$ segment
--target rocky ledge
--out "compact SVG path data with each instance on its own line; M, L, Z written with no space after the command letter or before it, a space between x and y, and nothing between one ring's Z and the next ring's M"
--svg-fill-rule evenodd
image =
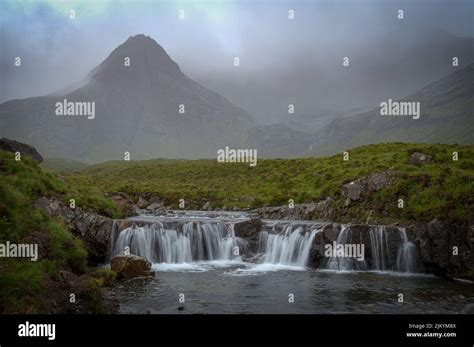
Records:
M408 241L414 245L417 269L422 272L448 277L468 275L473 268L474 262L474 257L472 245L474 234L472 226L468 229L463 226L450 225L437 220L426 223L419 223L403 227ZM372 266L373 256L371 233L377 232L378 228L383 228L384 236L384 260L389 264L396 264L398 256L398 247L400 243L400 225L380 226L365 224L344 225L348 231L347 243L364 244L365 248L365 257L368 261L368 265ZM324 255L326 244L331 244L336 241L343 225L329 222L315 238L310 255L310 266L318 268L324 266L327 259Z
M37 151L34 147L17 141L8 139L3 137L0 141L0 150L2 150L14 153L19 153L23 156L24 155L30 157L35 160L41 163L43 160L43 158Z
M417 254L424 272L445 276L455 276L469 273L473 269L474 217L472 214L469 225L454 225L436 219L428 223L417 223L404 226L408 240L415 245ZM79 208L72 209L55 199L41 198L36 202L36 206L52 216L63 218L70 230L83 240L89 253L89 262L93 264L105 262L112 233L113 220L109 218L84 211ZM250 214L251 219L237 223L234 228L236 236L246 239L252 249L257 249L259 240L259 232L262 226L262 218L267 218L287 220L308 220L313 219L315 211L328 212L329 200L318 204L297 205L293 208L281 207L263 208ZM310 259L310 266L321 267L321 263L324 259L324 245L336 241L342 224L334 223L328 223L324 228L324 232L318 235L315 239ZM355 242L363 242L367 248L367 256L369 260L371 255L369 231L378 226L367 224L349 224L351 239ZM144 263L137 268L146 272L150 270L143 261L131 256L120 260L127 266L135 267L135 263ZM387 225L385 229L389 238L399 238L399 225ZM121 230L134 223L129 220L116 220L117 227ZM388 256L389 261L394 262L397 256L396 249L389 247ZM398 242L388 243L396 246ZM128 278L128 273L122 277Z
M63 219L72 233L78 236L83 240L88 252L88 259L91 264L101 263L105 262L113 223L113 220L107 217L83 211L80 207L72 209L65 205L59 200L42 197L36 201L35 207L39 208L52 217L59 217Z

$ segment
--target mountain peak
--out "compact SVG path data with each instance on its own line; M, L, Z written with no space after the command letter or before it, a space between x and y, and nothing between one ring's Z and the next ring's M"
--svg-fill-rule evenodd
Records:
M99 78L110 73L117 73L125 67L132 71L154 71L169 75L182 75L181 71L177 63L172 60L163 47L152 38L143 34L139 34L131 36L124 42L113 50L111 54L97 67L89 74L93 78Z
M135 44L135 42L138 43L142 44L157 45L160 47L162 47L152 38L144 34L137 34L132 36L131 36L122 44L124 45Z

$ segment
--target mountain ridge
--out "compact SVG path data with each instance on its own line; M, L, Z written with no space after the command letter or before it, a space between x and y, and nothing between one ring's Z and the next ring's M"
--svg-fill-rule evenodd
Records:
M122 159L124 152L130 152L133 159L146 159L155 157L186 158L213 157L219 147L243 145L247 137L246 130L254 124L253 118L245 111L234 105L224 97L204 87L187 77L159 44L149 37L140 34L130 37L115 49L95 68L89 72L87 83L64 95L51 95L8 101L0 105L0 133L4 136L33 144L49 157L56 157L94 162ZM54 103L64 99L73 102L94 102L97 115L93 121L77 118L55 117ZM129 58L130 65L126 65L125 58ZM181 107L185 113L180 113Z

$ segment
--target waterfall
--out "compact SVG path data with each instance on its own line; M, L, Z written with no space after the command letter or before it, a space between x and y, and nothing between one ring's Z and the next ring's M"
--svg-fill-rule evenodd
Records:
M418 268L417 261L415 246L413 243L409 242L407 237L405 228L401 228L402 245L398 251L396 267L397 271L404 272L413 273L411 272L416 272Z
M391 237L385 226L372 226L369 231L371 261L358 261L353 257L332 257L327 260L326 269L337 270L361 270L390 271L413 273L418 271L417 258L415 246L408 239L404 228L391 228ZM336 243L340 245L347 245L351 231L350 226L342 225Z
M252 235L249 239L251 243L244 239L235 236L234 226L239 220L199 219L173 217L169 218L163 217L149 217L128 221L123 228L124 222L114 222L111 234L108 260L128 247L131 254L145 257L153 263L180 264L196 262L222 260L241 260L243 255L246 261L256 261L262 264L267 264L302 267L306 267L312 256L312 264L332 270L357 270L392 271L410 273L419 271L421 267L415 245L409 241L405 229L400 227L371 226L355 227L348 225L336 225L315 242L316 236L326 228L328 222L290 221L276 221L264 220L259 234L258 245ZM344 245L342 254L336 253L326 254L326 248L339 250L340 245ZM333 235L339 229L337 237ZM327 245L332 242L332 248Z
M333 270L366 270L366 265L365 261L360 261L353 257L330 257L327 264L327 268ZM350 233L350 229L347 225L342 225L341 230L335 243L339 245L344 245L348 243L348 238Z
M372 256L372 270L377 270L384 271L388 270L389 252L388 242L387 238L386 229L384 226L377 226L370 229L370 237Z
M134 225L119 232L114 224L111 243L112 245L111 256L116 255L128 246L131 254L145 257L153 263L189 263L195 261L230 260L237 259L247 252L247 242L235 236L233 224L226 224L220 221L215 223L207 222L203 223L190 221L183 224L176 224L174 228L166 227L160 222L138 226Z
M264 263L288 265L303 267L307 266L310 251L315 237L320 230L314 229L305 232L303 227L299 226L294 229L292 224L288 224L284 226L283 231L278 234L272 234L265 231L260 233L259 246L259 250L264 252Z

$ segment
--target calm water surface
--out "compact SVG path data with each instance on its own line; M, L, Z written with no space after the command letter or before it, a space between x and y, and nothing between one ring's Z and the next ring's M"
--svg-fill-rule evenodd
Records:
M313 314L336 313L459 313L474 305L474 284L449 280L427 275L409 275L393 273L369 272L334 272L271 264L255 264L232 261L210 262L186 264L154 264L156 274L154 279L139 279L123 282L107 294L119 300L121 313L147 313L182 314L205 313L213 314L230 313L248 313L265 314L292 313ZM404 303L398 303L398 293L403 293ZM179 303L180 294L184 294L185 303ZM288 302L293 293L294 302Z

